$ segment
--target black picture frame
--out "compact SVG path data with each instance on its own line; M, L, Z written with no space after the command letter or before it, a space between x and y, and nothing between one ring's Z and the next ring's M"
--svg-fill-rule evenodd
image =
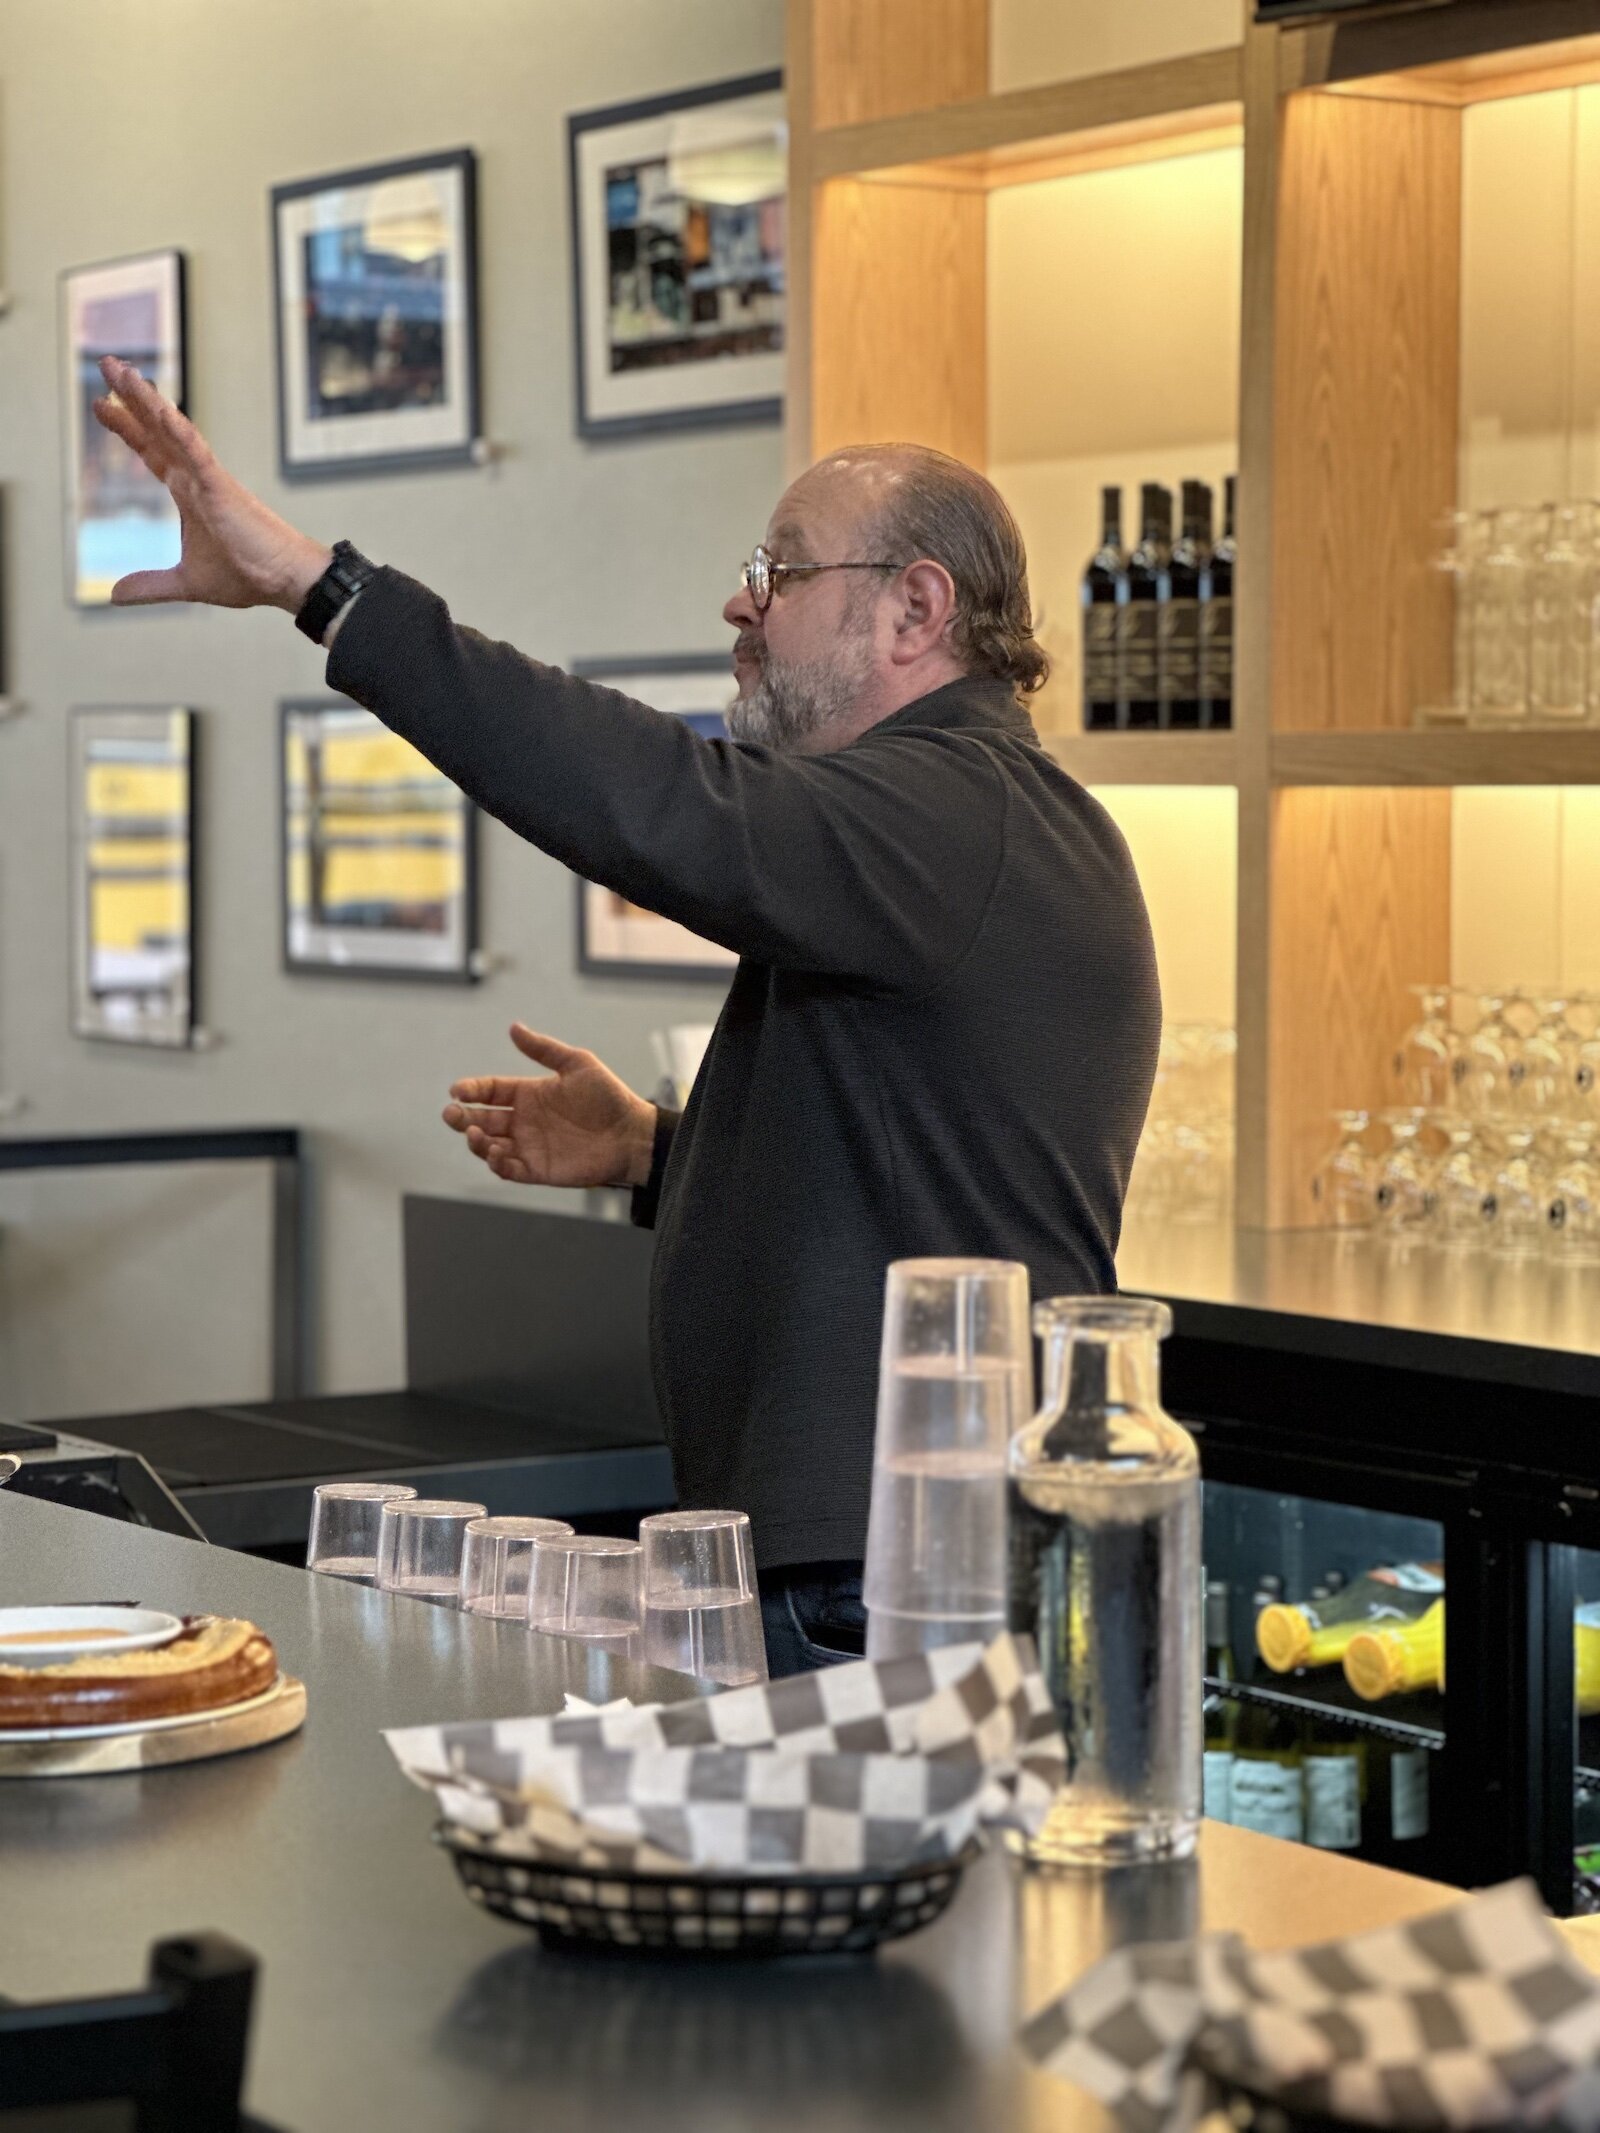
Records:
M191 383L188 352L188 267L183 251L162 248L64 269L58 279L65 491L63 564L68 605L83 611L108 610L113 582L130 571L175 565L181 550L178 507L129 446L95 421L89 403L107 390L96 365L99 355L117 354L132 362L179 409L188 414ZM83 527L97 520L134 524L141 537L155 537L152 548L128 547L97 573L84 572ZM142 294L166 314L152 347L144 344L132 302ZM98 302L116 332L81 333L78 325L81 309ZM91 495L110 501L111 509L97 512L85 509Z
M484 973L478 939L480 905L479 810L448 778L373 715L344 697L324 695L279 701L279 887L281 967L286 974L461 985L477 983ZM297 720L335 716L353 727L356 721L370 722L373 739L382 736L411 752L424 773L454 794L462 874L459 898L459 924L446 932L446 955L405 957L423 936L418 929L388 929L366 925L324 925L313 916L298 924L291 879L295 856L294 799L291 770L291 744ZM380 940L391 944L383 953L370 952Z
M171 706L86 705L73 707L68 718L69 907L71 932L70 1028L73 1035L88 1041L172 1051L193 1049L199 1025L199 716L192 708ZM162 768L160 744L177 742L185 788L181 809L161 817L137 812L140 800L150 801L136 790L126 795L131 805L118 819L118 843L169 843L174 822L182 825L184 899L180 989L151 983L154 972L137 968L139 950L96 941L97 904L94 853L97 821L89 790L90 751L97 739L109 747L120 741L128 748L134 769ZM171 868L131 869L124 854L115 875L130 883L171 874ZM120 983L110 982L112 971L96 971L97 948L125 957ZM168 993L169 1012L145 1011L144 1001ZM141 945L146 959L160 954L147 943Z
M478 245L477 156L467 147L350 169L273 186L270 193L279 470L286 482L309 482L477 463L483 458ZM435 425L416 420L416 408L366 410L341 420L373 425L358 449L309 454L301 447L311 419L302 413L290 363L306 355L304 345L292 351L286 346L285 323L287 314L305 317L300 265L291 256L289 225L301 203L344 194L356 195L438 174L451 175L459 184L456 283L459 289L460 391L448 401L452 421ZM441 335L447 338L454 322L442 314ZM409 430L419 433L411 443L401 441Z
M613 942L610 953L600 942L596 903L608 894L580 875L574 875L576 924L577 967L581 975L724 985L730 980L739 958L719 945L703 941L676 922L650 916L650 926L669 930L672 938L695 943L705 952L702 960L686 956L675 961L650 954L618 953ZM731 699L733 684L728 655L707 653L584 659L571 662L568 670L576 677L615 687L648 703L650 680L704 677L721 685L707 692ZM710 716L709 704L703 714L666 708L662 716Z
M769 70L672 93L569 115L567 122L570 233L572 274L576 423L579 436L594 440L675 429L731 426L779 421L783 413L782 365L785 360L789 328L788 306L787 231L785 226L781 284L781 333L775 354L777 382L754 391L733 381L725 397L629 410L598 405L590 361L592 309L601 299L592 269L585 271L585 254L595 255L585 211L588 198L583 169L585 149L592 137L738 101L783 95L783 71ZM780 111L776 124L786 124Z

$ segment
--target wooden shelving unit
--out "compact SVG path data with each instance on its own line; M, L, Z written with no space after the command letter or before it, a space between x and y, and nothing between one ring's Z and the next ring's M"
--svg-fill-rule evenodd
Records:
M1388 1058L1414 1007L1406 987L1449 970L1453 788L1600 784L1600 731L1417 729L1414 707L1439 698L1449 673L1451 619L1447 581L1425 568L1438 516L1456 503L1460 439L1464 115L1478 102L1600 81L1600 0L1485 0L1326 24L1257 27L1242 4L1239 46L989 95L989 0L788 0L793 304L788 450L794 471L842 443L905 436L989 465L990 209L1001 190L1243 144L1237 448L1240 549L1235 724L1232 734L1092 735L1058 730L1070 687L1041 699L1040 728L1057 761L1087 783L1237 789L1238 1216L1250 1225L1303 1226L1316 1220L1306 1185L1336 1104L1387 1101Z

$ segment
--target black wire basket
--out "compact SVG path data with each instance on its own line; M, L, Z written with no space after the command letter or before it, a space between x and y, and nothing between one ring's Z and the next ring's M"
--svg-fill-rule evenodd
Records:
M868 1873L800 1873L783 1877L624 1872L504 1855L466 1830L440 1825L434 1839L449 1853L469 1897L497 1915L535 1930L546 1947L660 1954L697 1958L782 1956L864 1952L928 1926L946 1910L979 1847L974 1842L951 1860Z

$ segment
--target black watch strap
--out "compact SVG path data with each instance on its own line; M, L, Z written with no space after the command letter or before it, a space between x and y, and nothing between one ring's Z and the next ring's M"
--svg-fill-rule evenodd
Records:
M331 564L310 591L295 617L295 626L318 645L335 615L376 575L377 567L360 554L349 541L340 540L333 545Z

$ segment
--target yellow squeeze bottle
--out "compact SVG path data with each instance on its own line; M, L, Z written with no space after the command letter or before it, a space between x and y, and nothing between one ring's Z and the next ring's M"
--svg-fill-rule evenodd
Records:
M1327 1600L1274 1604L1263 1609L1257 1621L1257 1648L1265 1664L1276 1672L1338 1664L1356 1636L1378 1621L1404 1621L1422 1616L1443 1592L1442 1568L1437 1564L1402 1564L1372 1571Z
M1444 1601L1435 1602L1418 1620L1386 1622L1360 1630L1349 1641L1344 1654L1344 1674L1351 1688L1365 1700L1373 1701L1411 1690L1444 1687ZM1600 1657L1596 1657L1596 1680L1600 1685Z

